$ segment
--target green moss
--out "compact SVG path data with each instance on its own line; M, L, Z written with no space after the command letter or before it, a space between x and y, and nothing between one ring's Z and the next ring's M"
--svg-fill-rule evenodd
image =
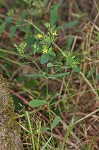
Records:
M8 84L6 79L4 79L0 74L0 149L4 148L4 150L21 150L23 149L22 146L19 136L20 129L18 125L18 124L15 119L16 117L16 115L13 109L13 100L11 96L10 96Z

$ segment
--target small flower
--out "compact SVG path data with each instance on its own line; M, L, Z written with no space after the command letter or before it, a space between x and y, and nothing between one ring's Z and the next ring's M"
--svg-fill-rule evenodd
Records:
M38 34L37 36L39 39L42 38L42 34Z
M43 49L43 53L47 53L48 51L48 49Z
M57 36L59 34L56 33L56 29L53 33L53 36Z

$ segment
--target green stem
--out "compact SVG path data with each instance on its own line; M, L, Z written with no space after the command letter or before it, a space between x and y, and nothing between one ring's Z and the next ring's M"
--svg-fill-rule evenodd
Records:
M48 99L48 90L49 92L48 85L48 78L46 78L46 87L47 97ZM48 74L48 66L47 69L46 73Z
M46 76L38 65L30 56L28 57L29 59L30 60L35 64L38 69L44 76L46 79Z
M30 136L31 134L31 138L33 149L34 150L35 150L35 146L34 137L31 124L29 114L27 110L26 112L26 116L28 121Z

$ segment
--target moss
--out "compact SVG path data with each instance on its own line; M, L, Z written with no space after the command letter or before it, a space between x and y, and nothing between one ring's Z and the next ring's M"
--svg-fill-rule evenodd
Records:
M10 96L8 84L7 80L2 77L2 75L0 75L0 149L5 150L21 150L23 149L22 146L19 135L20 129L18 125L18 124L15 119L16 117L16 115L13 109L13 100L11 96Z

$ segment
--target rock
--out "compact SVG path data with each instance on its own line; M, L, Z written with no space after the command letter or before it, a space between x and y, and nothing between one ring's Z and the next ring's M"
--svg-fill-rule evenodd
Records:
M23 150L23 148L20 138L20 129L18 124L16 120L16 115L13 109L14 108L13 104L13 100L10 95L9 90L8 83L6 79L5 80L1 74L0 77L0 150Z

